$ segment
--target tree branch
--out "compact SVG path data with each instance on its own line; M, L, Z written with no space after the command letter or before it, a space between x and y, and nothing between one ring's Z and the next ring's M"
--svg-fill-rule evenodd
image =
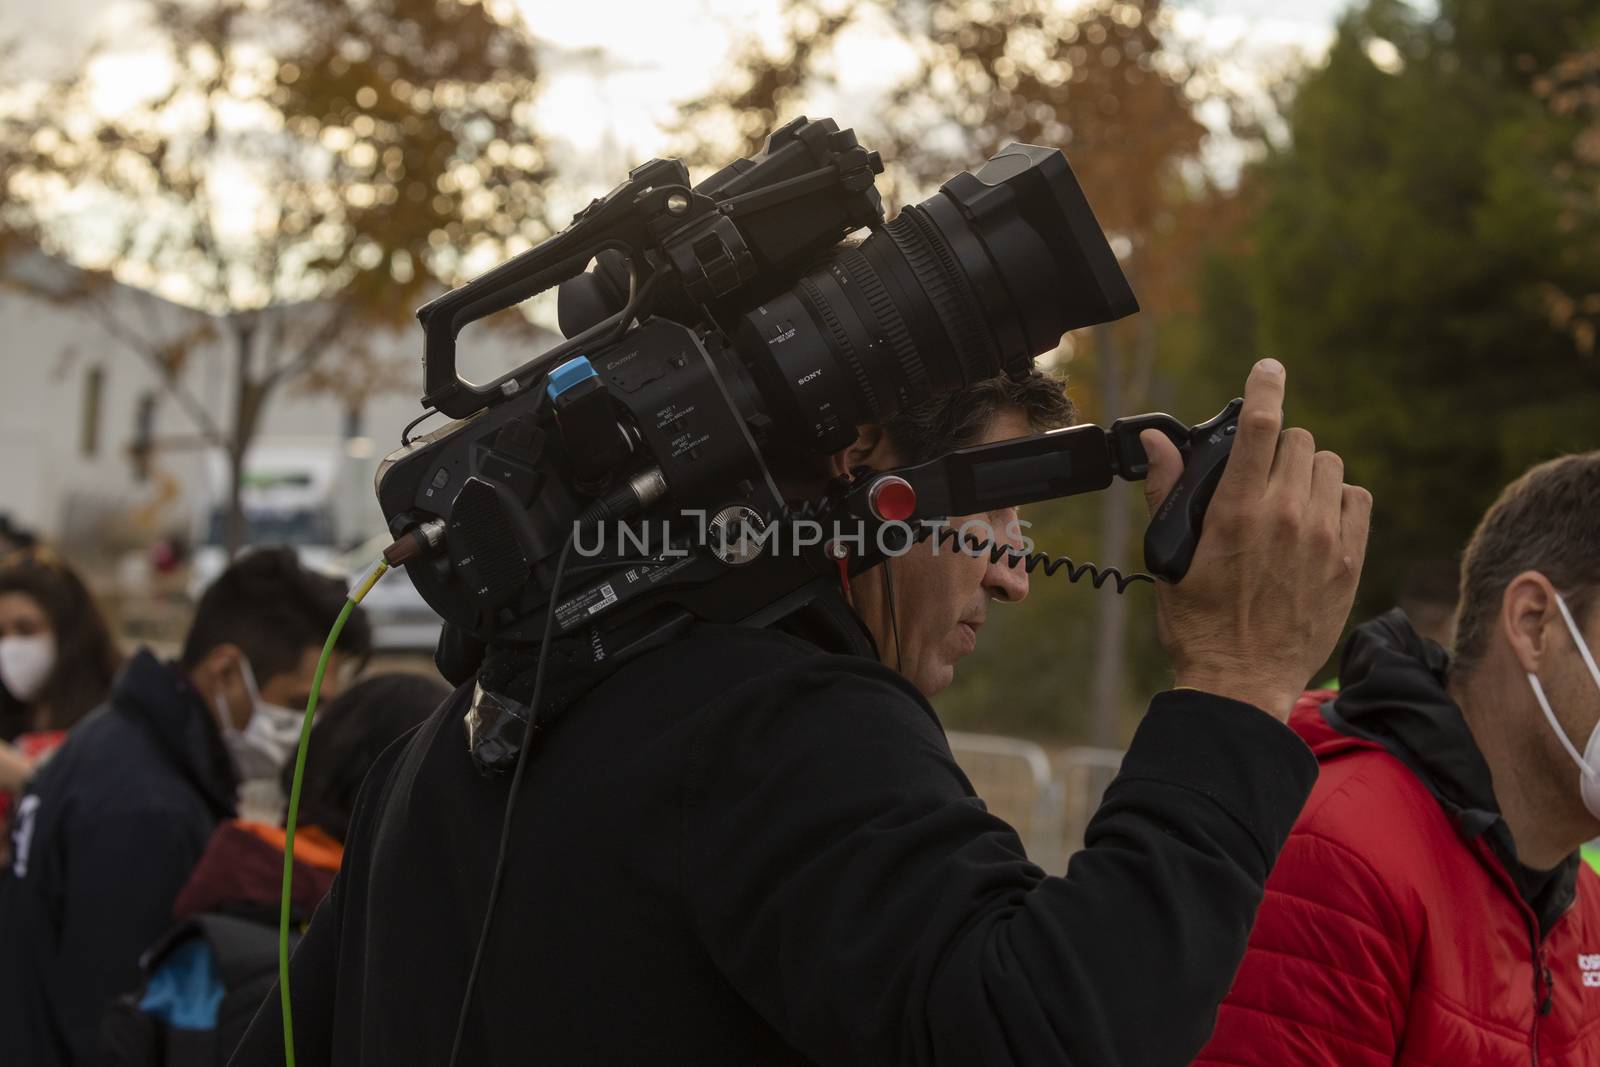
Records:
M92 314L101 327L141 358L162 380L167 391L190 418L202 435L219 448L229 448L229 440L202 403L187 387L178 376L174 368L161 358L159 352L160 346L143 338L107 307L102 299L95 295L89 295L86 299Z
M269 388L306 370L321 354L325 346L334 340L344 328L348 318L347 309L335 306L328 314L321 324L307 339L293 358L265 377L263 384Z

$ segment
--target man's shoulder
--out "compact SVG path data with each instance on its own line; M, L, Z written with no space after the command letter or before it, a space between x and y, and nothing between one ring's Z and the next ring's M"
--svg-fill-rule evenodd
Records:
M714 623L696 624L680 641L675 642L666 649L676 656L700 657L736 654L752 668L762 669L828 657L830 653L814 643L779 629Z
M168 811L189 807L193 790L154 737L128 711L109 702L78 724L39 772L30 790L45 800L69 798L75 811L111 810L120 814L149 809Z
M664 684L731 695L747 687L841 684L887 685L899 688L916 701L923 699L902 675L863 655L829 651L805 639L775 629L703 623L694 627L686 636L654 652L619 672L635 685L658 686Z
M158 748L150 734L127 710L110 701L99 707L71 730L62 745L42 769L61 768L60 773L79 775L83 766L93 767L96 774L145 773Z
M712 729L732 719L748 728L772 719L782 720L786 729L826 729L830 723L851 729L862 714L874 712L909 720L916 731L943 735L936 716L923 695L901 674L864 655L829 651L809 641L776 630L710 624L698 626L685 637L631 665L613 679L612 697L627 701L647 698L666 715L674 709Z
M1430 883L1445 873L1447 856L1455 855L1463 866L1477 867L1477 861L1457 833L1450 815L1414 772L1389 752L1375 747L1350 749L1322 762L1318 780L1291 834L1291 842L1337 852L1403 896L1402 887Z
M1583 933L1587 936L1600 937L1600 873L1584 859L1580 858L1577 873L1573 911L1580 916ZM1600 947L1596 947L1594 954L1600 955Z

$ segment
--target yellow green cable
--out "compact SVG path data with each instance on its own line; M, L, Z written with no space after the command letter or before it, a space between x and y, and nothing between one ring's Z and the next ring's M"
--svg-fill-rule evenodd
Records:
M287 809L284 864L279 923L279 979L286 1067L294 1067L295 1062L293 1029L289 982L289 960L288 939L291 909L294 842L299 803L314 713L326 669L339 637L351 613L388 569L388 564L380 558L366 577L348 597L328 635L315 671L297 746L294 771Z

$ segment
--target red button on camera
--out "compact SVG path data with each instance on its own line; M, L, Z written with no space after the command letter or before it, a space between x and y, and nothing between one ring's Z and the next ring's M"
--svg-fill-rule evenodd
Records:
M873 515L881 521L904 521L910 519L916 509L916 492L909 482L899 476L889 475L878 478L869 491L868 502Z

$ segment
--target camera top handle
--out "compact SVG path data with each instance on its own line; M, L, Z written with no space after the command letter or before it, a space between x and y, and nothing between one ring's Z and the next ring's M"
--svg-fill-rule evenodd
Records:
M774 133L760 156L735 162L692 189L688 169L680 159L653 160L634 169L623 183L579 212L565 229L536 246L421 307L417 313L424 330L425 406L460 419L521 391L564 356L580 353L620 336L634 320L655 311L683 322L716 320L708 310L761 276L797 269L855 229L883 224L882 205L872 182L883 161L829 119L811 121L801 117ZM621 253L630 273L627 305L565 342L482 386L462 380L456 370L456 337L465 326L578 276L603 252Z
M687 196L688 173L681 162L655 160L635 170L628 180L578 214L569 226L546 241L425 304L416 312L425 335L424 352L425 392L421 403L454 418L462 418L517 392L557 359L595 341L597 335L626 324L639 310L639 267L648 240L639 223L635 200L654 181ZM630 305L588 331L553 348L482 386L462 381L456 371L456 340L460 331L472 322L513 306L583 272L594 255L607 250L621 251L628 260L633 282Z

